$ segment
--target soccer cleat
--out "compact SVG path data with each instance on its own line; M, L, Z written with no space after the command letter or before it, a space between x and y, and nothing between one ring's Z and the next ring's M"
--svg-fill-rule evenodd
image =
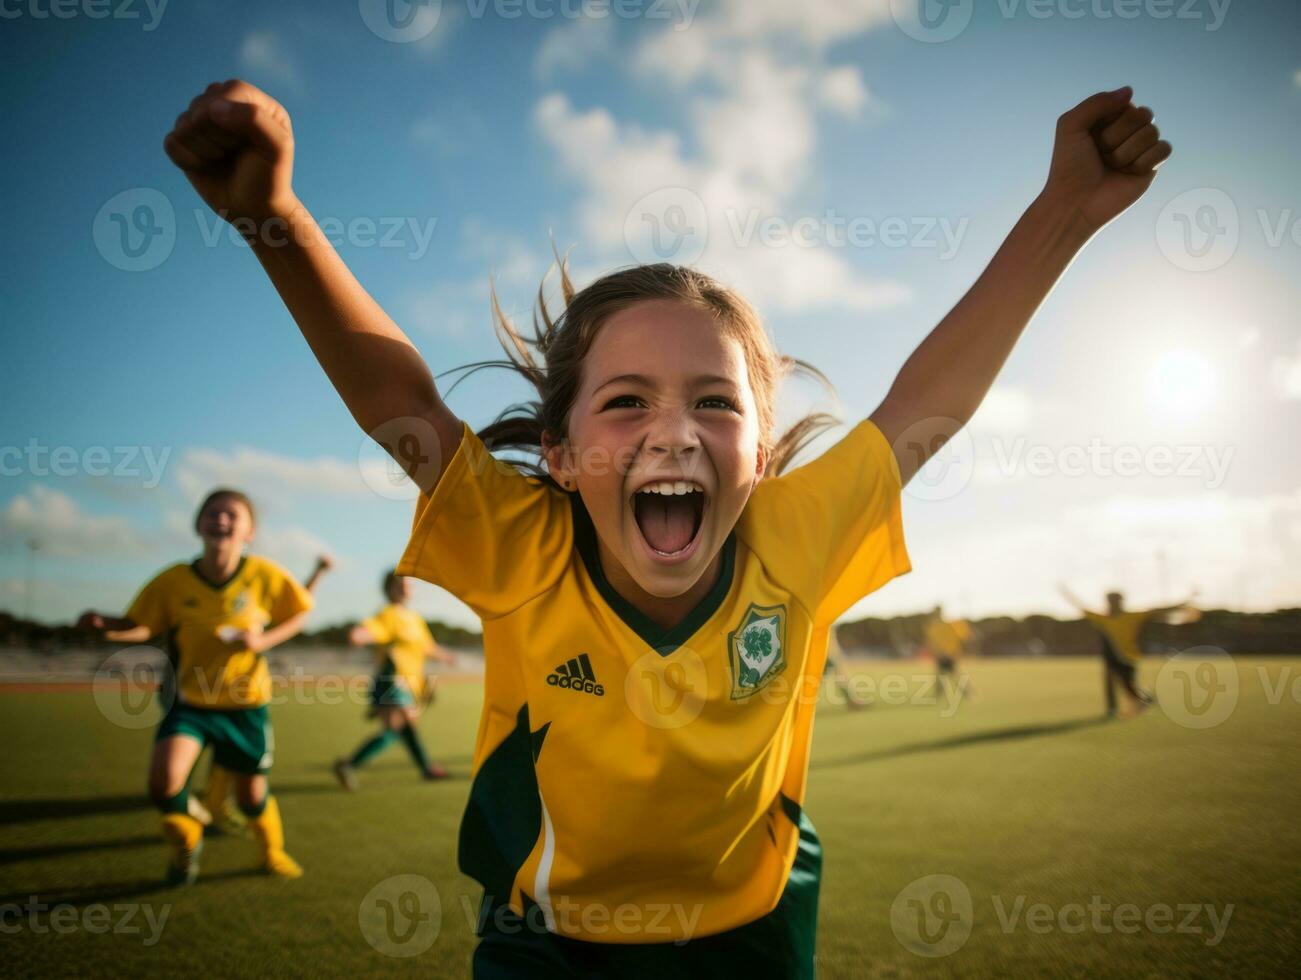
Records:
M168 861L165 873L165 884L169 887L176 887L193 884L197 878L199 870L199 860L204 846L201 829L199 835L193 839L193 844L169 833L169 840L172 845L172 854Z
M450 778L450 773L442 767L435 763L431 763L429 767L422 773L422 777L427 781L434 781L448 779Z
M342 787L349 792L356 792L359 788L354 769L346 759L340 758L334 764L334 772Z
M289 879L294 879L302 877L304 873L303 868L291 857L282 850L270 852L266 857L263 868L266 873Z

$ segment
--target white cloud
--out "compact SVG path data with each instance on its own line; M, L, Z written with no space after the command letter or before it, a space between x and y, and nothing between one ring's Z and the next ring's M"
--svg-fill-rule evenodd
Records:
M23 547L29 539L38 542L40 554L61 557L74 557L112 555L145 555L154 550L154 543L124 517L91 515L82 510L73 498L57 490L34 483L27 492L14 497L0 513L0 537Z
M276 31L254 31L246 35L240 45L239 60L243 69L253 75L286 85L299 94L304 91L303 77L291 55Z
M1286 400L1301 400L1301 343L1298 343L1292 354L1280 354L1272 358L1270 366L1270 382L1278 396Z
M549 32L540 46L535 59L535 70L539 77L546 77L562 71L578 71L608 59L614 53L614 22L609 18L580 17L571 20Z
M605 107L578 109L567 95L553 91L538 101L533 120L564 170L581 189L576 209L582 245L605 268L627 265L635 255L625 237L625 225L643 197L665 188L686 188L708 223L703 252L691 263L737 289L762 310L801 312L823 309L874 311L909 300L911 291L898 282L871 280L850 262L848 252L834 241L836 230L816 225L810 245L775 241L746 232L767 222L785 227L824 220L825 206L802 215L796 197L810 175L817 147L816 109L848 112L863 106L867 91L854 67L828 69L821 63L826 46L890 22L888 1L815 0L813 8L768 0L725 3L711 18L697 17L688 30L663 29L642 37L622 64L638 83L675 88L687 122L687 131L653 130L617 120Z
M856 118L868 100L868 93L860 72L854 66L841 66L824 72L818 79L817 86L818 98L823 105L849 118Z
M285 456L247 447L238 447L229 452L198 448L186 450L176 470L179 488L187 497L199 500L214 487L230 485L246 491L255 501L265 498L280 500L296 498L306 494L370 495L358 462L329 457L303 459Z
M1024 432L1032 420L1033 400L1025 387L997 384L988 393L970 422L969 427L973 432L1011 434Z

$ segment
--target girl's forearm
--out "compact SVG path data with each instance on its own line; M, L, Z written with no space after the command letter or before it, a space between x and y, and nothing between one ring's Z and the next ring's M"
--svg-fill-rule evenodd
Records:
M1025 327L1064 270L1093 233L1076 210L1041 194L1025 211L977 281L905 362L887 396L872 418L892 442L909 429L909 440L928 444L934 437L948 438L972 417Z
M357 281L306 208L295 199L280 218L252 238L250 245L324 370L359 425L369 433L385 422L402 417L429 418L444 409L429 369L411 341Z
M304 611L289 618L261 634L261 652L265 652L297 635L303 628L309 615L309 611Z
M150 639L152 633L148 626L133 624L132 621L124 619L107 620L103 636L107 641L119 643L142 643Z

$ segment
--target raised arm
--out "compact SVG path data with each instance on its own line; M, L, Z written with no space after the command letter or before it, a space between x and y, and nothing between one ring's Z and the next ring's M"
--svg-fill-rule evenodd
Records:
M1069 591L1065 585L1059 585L1058 588L1060 593L1066 601L1077 609L1080 613L1085 614L1091 612L1087 606L1072 593Z
M1049 175L1043 190L1023 214L975 284L905 362L887 396L871 417L893 446L904 484L973 416L1029 320L1078 251L1102 227L1136 201L1151 184L1157 166L1171 155L1170 144L1159 140L1151 109L1132 106L1128 87L1091 96L1059 118Z
M430 490L461 439L461 425L440 398L428 367L410 340L356 280L291 187L294 144L289 113L266 93L241 80L210 84L179 117L163 146L205 202L248 241L316 357L357 423L383 446L424 490Z
M78 629L96 632L111 642L135 644L145 642L151 638L152 633L148 626L136 624L133 620L122 617L111 617L92 611L86 611L79 618L77 624Z
M319 556L315 564L312 572L304 584L306 591L310 593L314 593L315 588L319 583L324 574L334 568L334 560L329 556L324 554Z

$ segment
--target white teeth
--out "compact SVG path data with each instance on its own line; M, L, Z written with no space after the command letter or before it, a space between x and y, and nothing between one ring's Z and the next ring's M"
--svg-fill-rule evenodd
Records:
M663 481L646 485L637 491L639 493L667 495L683 495L694 492L704 492L703 486L694 481Z

